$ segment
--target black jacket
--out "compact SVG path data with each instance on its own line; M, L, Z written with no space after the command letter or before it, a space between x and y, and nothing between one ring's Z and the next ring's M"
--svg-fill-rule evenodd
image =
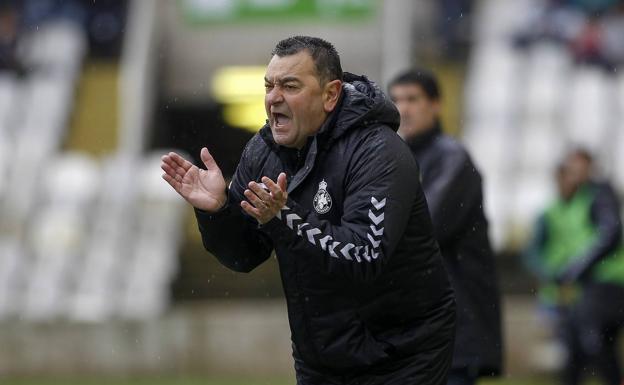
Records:
M501 370L502 344L500 314L500 300L494 258L488 236L488 225L484 214L481 177L463 146L452 138L443 133L438 125L432 129L408 142L421 169L423 186L434 227L434 232L442 253L444 262L454 288L457 302L457 330L453 363L453 368L466 367L483 375L499 374Z
M225 209L213 215L196 211L204 245L222 264L236 271L248 272L266 260L274 249L278 259L287 304L295 358L306 365L324 373L352 376L365 370L382 371L398 360L409 356L423 365L423 384L445 384L454 330L454 298L433 234L425 199L419 184L417 166L408 148L395 132L399 122L398 112L381 91L364 77L346 74L340 104L303 151L290 150L274 144L269 126L265 126L247 145L229 189L229 203ZM263 226L242 213L239 205L248 182L266 176L274 180L282 170L289 174L289 200L279 216Z

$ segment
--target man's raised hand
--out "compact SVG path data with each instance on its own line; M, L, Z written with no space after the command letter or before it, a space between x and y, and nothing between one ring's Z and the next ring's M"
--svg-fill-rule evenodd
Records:
M195 207L202 210L210 212L216 212L225 205L227 200L226 189L226 184L220 169L211 155L205 146L200 153L201 159L206 167L206 170L201 169L179 155L173 152L163 156L162 159L161 167L164 172L163 177L182 197Z
M241 206L244 211L258 220L259 224L264 224L268 222L283 208L286 203L288 195L287 190L287 179L285 173L280 173L276 183L266 176L262 178L262 182L266 187L266 189L259 184L253 181L248 183L248 188L243 192L248 201L242 201Z

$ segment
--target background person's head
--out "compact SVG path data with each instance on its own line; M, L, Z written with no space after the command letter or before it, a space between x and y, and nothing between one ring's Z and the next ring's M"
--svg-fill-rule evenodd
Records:
M439 118L440 112L440 93L438 83L434 75L428 71L424 70L410 70L400 74L392 80L389 86L389 94L396 106L401 116L401 121L398 133L404 139L408 140L433 128Z
M268 65L265 77L265 107L274 140L277 144L293 148L300 148L304 146L308 138L316 133L330 113L335 109L341 92L342 72L339 55L331 43L319 38L304 36L296 36L279 41L272 53L272 57Z
M567 154L564 160L565 167L571 181L577 188L586 183L592 178L593 158L590 152L582 148L576 148Z

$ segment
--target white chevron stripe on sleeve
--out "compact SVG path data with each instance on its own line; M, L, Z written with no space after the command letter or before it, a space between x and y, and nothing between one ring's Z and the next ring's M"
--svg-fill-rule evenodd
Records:
M374 249L378 248L381 242L381 240L376 240L369 234L367 234L367 236L372 245Z
M369 246L365 246L364 248L364 252L362 253L362 257L368 262L372 261L371 260L369 248Z
M377 229L374 225L370 225L370 228L374 236L379 236L383 235L384 229L384 227Z
M311 229L306 231L306 234L309 241L311 243L314 245L316 244L315 241L314 236L318 234L321 234L321 230L317 228L313 228Z
M332 240L332 237L329 235L326 236L319 240L319 242L321 249L325 251L327 248L327 243Z
M302 236L302 229L307 226L311 226L310 225L309 223L302 223L297 226L297 235Z
M375 216L371 210L369 210L368 216L375 225L379 225L384 219L385 214L382 212L379 216Z
M301 216L300 218L296 213L286 214L286 222L287 226L291 229L295 229L293 227L293 221L296 220L301 220Z
M282 212L285 211L290 210L290 208L288 206L284 205L281 210L277 212L276 217L281 220L282 218Z
M371 202L377 211L378 210L382 209L385 206L386 202L386 198L385 198L380 201L376 201L378 200L374 197L371 197Z
M352 258L349 253L350 249L354 248L356 246L350 243L347 243L341 250L341 252L345 258L345 259L350 260L352 260Z
M355 247L354 256L357 261L357 262L361 262L360 252L363 247L364 246L357 246Z

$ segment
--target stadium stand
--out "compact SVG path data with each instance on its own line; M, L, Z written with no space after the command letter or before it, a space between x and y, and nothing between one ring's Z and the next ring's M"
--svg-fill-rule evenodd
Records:
M564 149L582 144L595 152L602 170L617 181L621 192L624 187L621 168L623 136L621 122L624 110L623 88L624 74L599 63L582 61L569 46L554 39L539 35L529 44L517 45L518 35L531 28L539 12L545 12L547 2L538 0L500 1L489 0L482 3L475 17L475 39L471 53L465 91L466 121L465 139L484 174L487 212L492 223L492 233L497 249L517 249L523 245L532 227L536 216L554 192L552 177L557 162Z
M17 56L26 71L19 73L7 69L0 71L0 215L0 319L16 319L34 321L66 320L99 322L111 319L144 319L156 317L168 308L171 282L176 271L183 208L176 196L160 178L158 157L137 146L130 151L117 152L98 158L89 153L65 148L75 106L84 65L89 59L91 37L81 18L67 17L67 3L60 3L62 17L54 17L54 2L47 2L47 17L28 21L31 27L20 30ZM24 20L39 14L26 1ZM144 133L143 127L124 127ZM134 108L145 108L140 104L133 104ZM79 8L71 8L72 16Z

